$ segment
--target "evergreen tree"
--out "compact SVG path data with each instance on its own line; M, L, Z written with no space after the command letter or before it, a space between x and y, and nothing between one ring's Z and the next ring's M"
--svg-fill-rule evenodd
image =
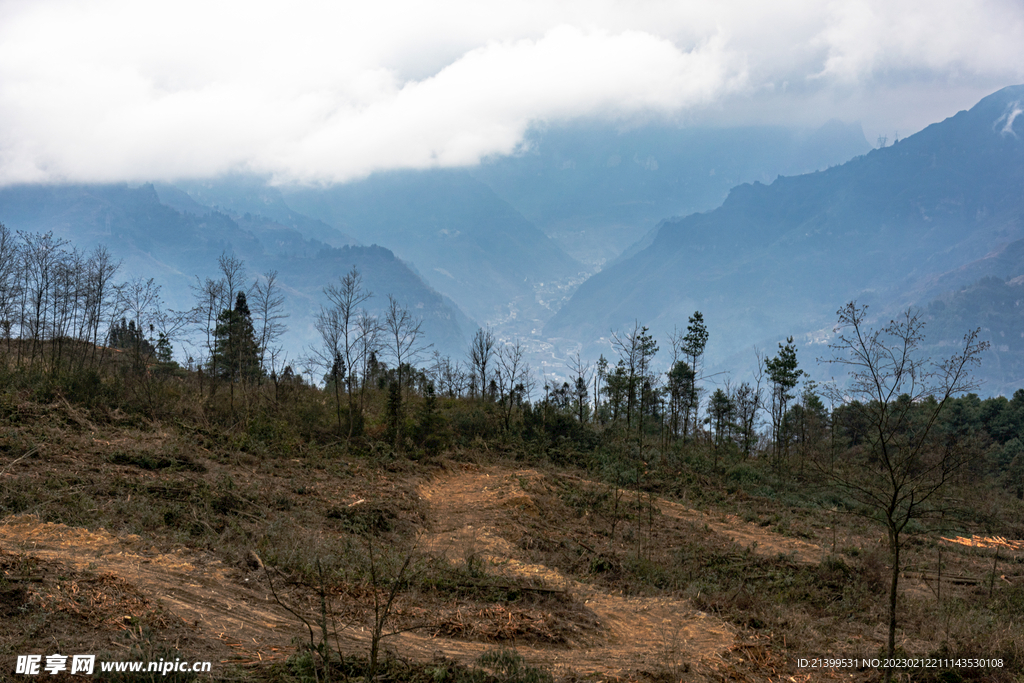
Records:
M144 357L154 356L158 351L144 335L142 330L136 326L135 322L122 318L120 322L111 326L109 334L109 344L111 348L135 352Z
M173 359L173 350L170 341L164 332L160 332L158 338L155 349L155 355L157 360L161 363L171 363Z
M715 432L715 446L716 450L722 445L733 426L736 407L731 397L719 387L711 397L708 408L709 416ZM716 454L716 466L717 464L717 452Z
M214 346L211 366L217 376L231 382L252 381L260 376L260 353L256 340L251 316L244 292L238 292L234 308L223 310L217 319L217 325L214 332Z
M766 360L766 371L772 386L771 398L772 400L771 409L773 423L775 466L781 466L784 454L788 454L789 437L785 422L788 402L795 397L791 392L805 373L799 369L793 337L789 337L785 345L779 342L779 352L777 356Z
M692 412L695 436L698 417L701 391L698 384L702 377L701 364L709 336L701 311L695 311L693 315L688 319L687 334L683 337L680 350L688 360L694 376L690 386L691 395L687 398L684 404L684 438L687 431L687 426Z
M696 393L694 388L695 374L690 365L685 360L678 360L668 373L668 388L670 403L669 411L671 417L670 428L674 436L680 436L680 419L682 416L682 437L687 437L689 421L688 416L693 409Z

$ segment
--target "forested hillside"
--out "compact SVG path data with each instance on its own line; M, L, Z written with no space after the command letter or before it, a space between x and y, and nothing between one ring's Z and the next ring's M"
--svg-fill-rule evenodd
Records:
M699 308L722 334L718 351L726 357L746 344L827 330L838 301L858 300L874 304L879 315L890 315L915 301L943 275L944 289L955 289L980 277L958 275L959 269L1024 235L1020 187L1024 180L1023 120L1012 113L1024 93L1021 87L1010 87L986 98L973 108L842 165L821 172L734 188L720 209L662 223L649 247L590 278L544 328L549 335L594 339L640 319L664 336L691 311ZM1016 277L1017 271L990 274Z

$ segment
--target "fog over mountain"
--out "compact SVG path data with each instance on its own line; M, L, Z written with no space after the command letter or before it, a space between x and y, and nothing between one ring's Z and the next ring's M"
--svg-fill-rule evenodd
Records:
M524 339L535 368L560 374L567 355L582 347L586 356L610 355L609 336L637 321L650 326L665 346L671 331L700 309L712 334L708 359L722 369L742 373L752 365L751 345L772 349L777 340L794 334L809 358L823 353L838 306L852 298L869 304L879 319L909 305L920 306L934 323L930 349L940 349L972 325L1003 339L1018 333L1007 311L1024 271L1022 108L1024 86L1011 86L987 97L975 106L911 136L870 149L860 125L832 121L815 130L795 127L691 128L656 124L622 129L597 123L534 129L519 152L468 168L391 171L337 185L275 185L269 177L247 173L152 184L16 184L0 189L0 220L17 230L51 231L82 248L105 243L124 263L124 272L157 277L169 306L188 306L187 288L197 277L214 276L218 255L228 252L246 260L250 274L279 269L292 313L289 343L296 354L315 337L311 324L325 285L356 265L381 300L390 292L422 318L436 349L461 358L476 326L491 326L501 339ZM984 370L995 392L1024 380L1016 342L1010 339L992 348L998 359Z
M717 204L738 178L774 178L780 168L826 167L869 147L859 126L832 122L817 131L773 127L688 130L654 125L624 132L604 126L540 131L532 138L532 150L468 170L406 171L378 174L367 179L330 187L270 186L265 178L240 175L156 185L162 202L187 213L228 213L239 226L260 235L267 248L287 249L289 235L338 246L350 243L379 244L393 250L435 289L449 297L478 324L493 327L501 338L528 340L536 364L560 365L558 354L539 333L543 325L589 274L627 245L641 238L665 212ZM601 256L584 264L565 253L563 246L584 258ZM268 221L278 230L270 235Z
M82 4L59 0L38 0L0 5L0 183L90 183L171 181L247 173L280 181L330 185L397 169L466 168L491 157L515 154L535 127L571 125L588 119L625 128L647 123L736 127L779 125L814 128L833 118L862 122L868 136L909 134L1005 84L1024 81L1024 7L1014 0L936 0L926 3L793 1L779 4L734 0L710 3L520 0L510 3L446 0L430 4L393 0L357 6L318 0L304 0L282 7L227 0L183 0L173 5L103 0Z
M769 182L780 174L790 175L828 168L871 149L859 124L849 124L833 119L817 129L776 126L726 127L651 125L621 130L614 126L592 122L534 131L528 135L521 153L486 160L472 172L577 259L594 268L613 260L666 217L713 209L720 205L732 187L744 182Z
M548 336L595 339L640 319L664 339L674 326L685 327L688 314L700 309L715 337L708 349L719 362L755 342L769 345L790 333L811 344L826 342L837 307L853 298L873 305L881 317L910 303L925 304L942 290L963 286L986 274L1014 277L1021 274L1017 260L996 258L1024 236L1024 118L1020 118L1024 87L1015 85L994 93L973 107L919 133L822 172L737 186L719 209L661 222L650 245L589 279L544 328Z

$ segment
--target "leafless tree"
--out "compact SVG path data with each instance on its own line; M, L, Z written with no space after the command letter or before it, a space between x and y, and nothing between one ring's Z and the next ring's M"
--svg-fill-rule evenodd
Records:
M736 417L739 433L740 445L745 457L750 457L752 449L756 445L757 435L758 414L763 407L763 392L762 387L764 375L764 361L759 352L755 349L757 364L753 383L747 382L742 382L733 393L732 397L736 410Z
M485 397L487 392L487 367L493 355L496 341L493 332L488 328L478 328L471 342L469 357L472 373L479 387L481 397Z
M362 305L372 298L373 293L364 288L361 275L354 266L349 272L342 276L337 284L331 283L324 288L324 293L332 306L334 321L338 328L338 345L336 351L340 353L348 370L346 387L349 400L350 415L354 415L355 409L354 383L356 379L354 369L358 361L359 336L362 330L355 324ZM349 437L352 437L352 420L350 419Z
M346 377L346 372L351 373L351 368L346 365L343 358L344 340L344 332L340 314L336 307L326 308L322 307L315 319L314 325L320 336L320 344L311 348L310 362L326 370L332 390L335 396L338 435L342 433L341 389ZM352 421L350 413L350 426Z
M196 283L191 287L195 303L192 312L192 320L201 327L201 333L205 335L206 340L204 352L206 358L198 358L198 364L200 369L204 367L207 361L214 365L214 334L217 318L228 299L227 288L223 279L214 280L210 278L200 281L197 276ZM217 377L217 370L215 366L208 368L211 379L211 392L215 390L216 384L213 380Z
M115 303L113 285L113 279L121 265L121 261L115 261L104 246L97 246L89 258L87 296L85 304L86 332L86 339L92 343L91 353L93 358L102 338L100 332L101 327L105 321L109 320L109 314Z
M133 369L137 372L142 372L147 362L151 360L144 344L146 332L154 332L163 308L161 288L153 278L144 279L139 276L117 286L117 308L134 326L138 333L134 340L134 348L128 350L132 355Z
M434 350L433 363L430 369L430 374L439 394L451 398L460 398L467 387L468 377L461 365L457 360L453 362L450 356L442 356L439 351Z
M361 309L356 317L355 326L355 352L354 361L360 369L361 379L359 386L359 410L361 415L365 408L367 386L375 369L374 365L377 361L377 355L383 350L383 329L377 318L365 309Z
M16 308L19 297L21 282L18 273L22 257L15 235L4 224L0 223L0 325L7 342L8 355L10 354L13 328L16 322Z
M978 340L979 329L966 333L957 353L938 364L920 354L924 325L919 313L909 310L880 329L870 329L866 319L867 307L851 302L839 310L835 342L831 345L832 357L825 362L847 369L849 384L838 398L871 427L864 449L852 449L843 459L823 458L822 469L829 478L864 506L887 530L891 567L888 620L888 659L894 657L900 563L901 535L910 521L934 513L939 494L953 475L967 463L969 451L959 447L955 439L938 437L936 425L944 406L954 396L979 387L972 373L989 344ZM891 680L892 670L887 668L884 679Z
M66 246L66 242L55 237L49 232L41 235L35 234L20 233L23 241L23 302L20 324L21 336L23 340L27 330L31 336L30 364L35 362L37 354L41 353L42 347L52 315L49 305L49 295L53 286L56 266Z
M218 259L218 265L223 276L225 300L219 308L230 308L235 300L236 293L241 287L246 278L246 270L244 262L232 254L231 255L224 251Z
M290 316L284 312L285 299L277 280L278 272L270 269L253 283L252 293L249 298L260 357L260 365L263 375L269 375L273 368L268 368L268 358L272 353L274 346L287 329L282 321Z
M514 342L498 345L495 357L497 367L493 374L494 380L498 389L497 396L506 431L510 429L513 415L529 395L530 387L530 369L525 359L525 349L517 338Z
M403 374L405 366L412 366L431 345L423 343L422 321L413 317L392 295L388 295L388 302L383 325L385 346L395 362L397 387L391 390L393 398L392 415L395 428L396 447L400 447L403 400L402 394L405 381Z
M591 368L588 362L583 361L579 349L575 354L568 359L568 365L573 381L573 395L577 417L581 424L586 421L586 411L588 407L588 388L591 374Z

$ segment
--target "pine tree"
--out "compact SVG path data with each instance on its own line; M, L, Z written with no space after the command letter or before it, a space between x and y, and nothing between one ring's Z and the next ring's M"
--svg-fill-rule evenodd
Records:
M788 455L789 437L784 421L788 403L794 396L791 392L805 373L799 369L793 337L789 337L785 345L779 342L779 353L775 358L767 359L765 363L767 373L772 386L772 414L774 438L775 467L781 467L784 456Z
M252 381L260 376L260 353L256 340L251 316L244 292L238 292L234 309L224 309L217 318L217 325L214 332L214 346L211 367L219 378L232 382Z
M701 391L698 384L702 378L701 363L709 337L707 329L701 312L695 311L688 321L687 334L683 337L681 347L682 354L689 359L689 364L694 376L690 386L691 394L684 403L684 438L687 432L687 424L692 413L694 429L694 436L696 436Z

